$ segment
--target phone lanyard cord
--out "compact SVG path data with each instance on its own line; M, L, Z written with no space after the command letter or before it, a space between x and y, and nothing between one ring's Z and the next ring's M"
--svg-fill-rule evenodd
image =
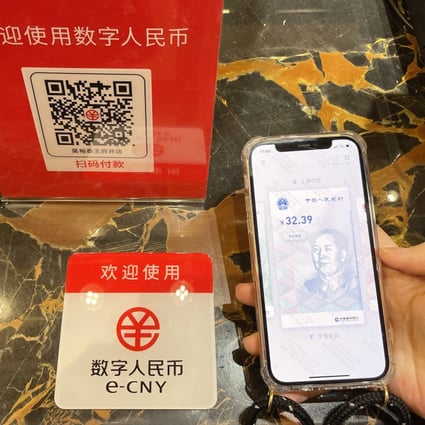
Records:
M386 424L392 423L402 425L411 425L411 414L405 403L398 397L390 393L386 390L370 391L355 397L334 407L326 416L323 421L323 425L341 425L345 424L347 420L355 414L367 415L367 408L375 408L382 414L386 415ZM292 415L299 421L301 425L314 425L315 423L307 412L301 405L294 401L283 396L267 395L256 402L242 412L239 419L241 425L252 425L256 424L257 418L262 417L272 416L277 418L282 412L286 412ZM386 413L390 412L391 416Z
M398 422L393 422L402 425L407 425L411 424L411 415L409 410L403 400L385 390L380 390L376 391L371 391L355 397L350 400L335 407L327 414L323 422L323 425L328 425L343 424L352 416L357 413L358 414L364 413L368 407L376 407L383 411L387 410L395 416Z
M240 425L251 425L255 424L258 417L262 417L270 414L277 416L281 412L287 412L295 416L302 425L314 425L314 423L307 411L296 402L283 396L273 396L272 399L267 395L257 402L253 403L251 406L244 410L240 416Z

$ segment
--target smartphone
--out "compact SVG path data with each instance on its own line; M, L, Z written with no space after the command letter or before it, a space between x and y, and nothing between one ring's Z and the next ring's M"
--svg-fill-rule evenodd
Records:
M370 189L366 156L366 144L360 136L350 132L253 139L246 144L242 154L246 192L247 215L253 277L256 289L257 315L261 346L261 366L264 379L274 391L284 392L290 389L317 389L356 388L385 383L391 374L392 366L383 308L379 266L376 251L375 221Z

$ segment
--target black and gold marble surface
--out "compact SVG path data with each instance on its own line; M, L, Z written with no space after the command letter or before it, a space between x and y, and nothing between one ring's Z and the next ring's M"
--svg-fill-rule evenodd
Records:
M147 205L142 203L75 203L3 204L0 219L0 425L58 425L145 424L224 425L237 424L240 413L259 395L267 391L258 376L258 363L241 348L240 338L255 329L252 311L239 305L234 298L234 284L251 279L242 189L241 148L251 137L306 132L349 129L359 132L368 143L368 156L378 223L401 245L417 244L425 240L425 124L425 71L417 50L416 40L384 0L355 1L337 0L226 0L224 5L222 38L217 81L216 108L207 199L204 206ZM73 252L124 252L138 252L206 252L212 257L214 264L218 396L216 406L208 410L62 410L55 406L53 397L67 260ZM318 424L327 404L313 403L307 406Z

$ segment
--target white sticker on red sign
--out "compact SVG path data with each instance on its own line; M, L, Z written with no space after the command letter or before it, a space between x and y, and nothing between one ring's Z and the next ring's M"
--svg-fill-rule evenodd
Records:
M99 172L153 172L154 166L152 123L151 72L147 69L108 69L22 68L23 73L43 156L47 171Z
M212 267L210 258L205 254L133 253L81 253L71 256L68 265L56 381L55 400L59 407L67 409L199 409L212 407L216 400L216 367Z

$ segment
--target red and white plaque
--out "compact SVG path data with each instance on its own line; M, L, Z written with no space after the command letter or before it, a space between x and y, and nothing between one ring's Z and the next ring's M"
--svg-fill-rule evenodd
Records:
M70 257L66 281L55 395L55 401L59 407L67 409L191 409L208 408L215 404L216 396L216 370L212 265L209 257L203 254L133 253L79 253Z

